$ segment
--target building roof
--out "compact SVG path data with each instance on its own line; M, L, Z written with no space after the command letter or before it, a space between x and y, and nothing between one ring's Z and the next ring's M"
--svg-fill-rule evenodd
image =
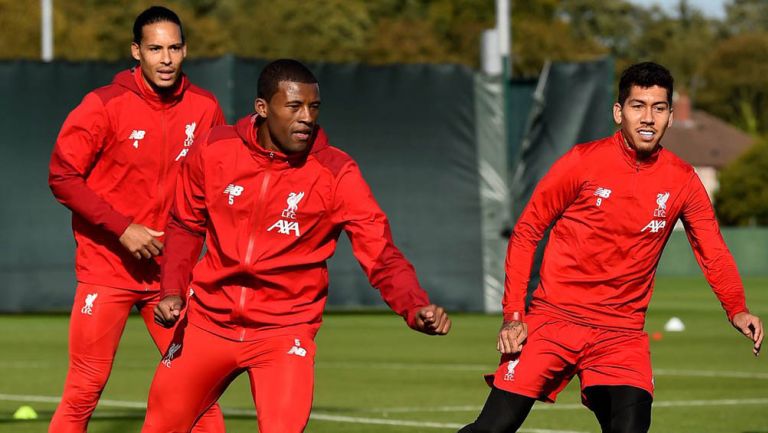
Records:
M691 110L688 118L680 119L676 116L672 126L667 130L662 140L663 146L696 167L709 166L719 169L736 159L752 145L754 140L751 136L714 116L700 110Z

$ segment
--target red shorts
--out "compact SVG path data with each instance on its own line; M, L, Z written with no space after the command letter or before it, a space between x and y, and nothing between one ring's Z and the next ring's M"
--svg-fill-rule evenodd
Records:
M588 406L583 390L588 387L599 385L627 385L645 390L652 395L654 389L648 336L644 331L622 330L609 330L582 325L541 315L527 315L525 321L528 326L528 338L519 354L502 356L499 367L493 377L493 385L500 389L548 402L554 402L558 394L570 381L577 374L581 383L582 401Z
M299 433L303 431L310 414L314 383L314 366L315 346L312 336L299 333L273 336L251 341L235 341L224 338L182 321L176 328L176 335L156 370L149 394L147 411L142 433L188 432L199 416L218 399L232 381L244 371L248 373L258 418L259 433Z

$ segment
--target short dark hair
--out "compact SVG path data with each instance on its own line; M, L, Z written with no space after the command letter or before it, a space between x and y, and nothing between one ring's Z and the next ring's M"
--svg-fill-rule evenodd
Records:
M269 101L277 91L280 82L284 81L311 84L317 84L318 80L310 70L303 64L297 60L289 59L278 59L265 66L258 78L257 93L257 97Z
M632 86L638 86L644 88L658 86L667 90L667 98L670 105L672 105L672 101L674 80L669 70L659 64L652 62L645 62L632 65L623 71L620 80L619 85L618 104L623 105L629 95Z
M170 22L176 24L179 28L183 45L185 42L185 37L182 24L177 14L170 9L160 6L152 6L140 13L135 20L133 27L133 42L140 45L143 34L143 27L149 25L161 22Z

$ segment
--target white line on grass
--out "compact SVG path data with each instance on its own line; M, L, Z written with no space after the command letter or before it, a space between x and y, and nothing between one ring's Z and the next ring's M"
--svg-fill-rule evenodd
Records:
M480 364L439 364L417 363L376 363L354 362L321 362L316 363L316 368L334 369L338 368L347 369L400 370L424 370L457 371L471 371L479 373L495 371L496 366ZM768 373L729 371L695 370L667 369L659 368L654 370L654 376L685 377L702 377L725 378L768 380ZM0 361L0 369L36 369L51 368L55 364L37 361ZM120 364L119 367L126 368L145 368L148 364Z
M418 421L356 417L325 414L313 412L309 417L314 420L338 422L358 424L381 425L386 425L408 427L451 429L457 429L462 428L465 424L431 422L427 421ZM59 397L28 395L0 394L0 400L9 401L55 403L60 401ZM142 402L111 400L99 400L99 406L130 408L135 409L146 409L146 404ZM586 433L586 432L566 430L536 429L520 429L520 433ZM222 412L226 415L256 415L255 411L251 409L232 409L222 408Z
M468 364L439 364L417 363L378 363L356 362L321 362L316 363L316 368L336 368L349 369L353 368L357 369L388 370L440 370L463 371L475 371L479 372L494 371L497 367L492 365Z
M316 363L316 368L348 368L382 370L454 370L484 372L493 372L498 367L491 365L469 364L437 364L415 363L369 363L347 362L321 362ZM734 371L717 371L695 370L665 369L661 368L653 371L655 376L696 377L711 377L732 378L755 379L768 379L768 373L757 373Z
M653 408L722 406L745 405L764 405L768 404L768 398L753 398L751 399L734 399L700 400L654 401ZM391 413L416 413L439 412L478 412L483 408L480 406L438 406L436 407L405 407L373 408L364 410L367 412L382 413L386 414ZM536 402L532 410L575 410L585 408L582 404L572 403L571 404L563 403L549 404Z

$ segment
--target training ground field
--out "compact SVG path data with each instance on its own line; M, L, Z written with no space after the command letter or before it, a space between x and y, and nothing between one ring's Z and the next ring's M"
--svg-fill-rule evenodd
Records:
M318 338L314 411L306 431L316 433L452 432L475 418L488 392L480 373L492 371L496 365L495 338L500 316L461 314L453 315L453 329L448 337L427 337L408 330L403 321L392 314L327 314ZM651 431L657 433L768 433L768 359L753 358L749 342L732 329L705 281L699 278L659 278L646 329L651 334L662 331L662 338L651 342L657 389ZM63 315L0 315L0 433L45 432L60 393L67 365L67 317ZM131 316L109 382L89 427L90 433L139 432L143 420L144 404L152 374L159 357L138 317ZM575 381L561 394L556 405L537 403L520 432L537 433L600 432L593 415L581 405ZM242 375L221 398L229 433L258 431L246 375ZM768 278L746 279L748 301L754 313L768 319ZM12 413L21 405L31 405L40 417L29 421L13 420ZM663 332L663 324L673 315L682 319L687 330L677 333Z

